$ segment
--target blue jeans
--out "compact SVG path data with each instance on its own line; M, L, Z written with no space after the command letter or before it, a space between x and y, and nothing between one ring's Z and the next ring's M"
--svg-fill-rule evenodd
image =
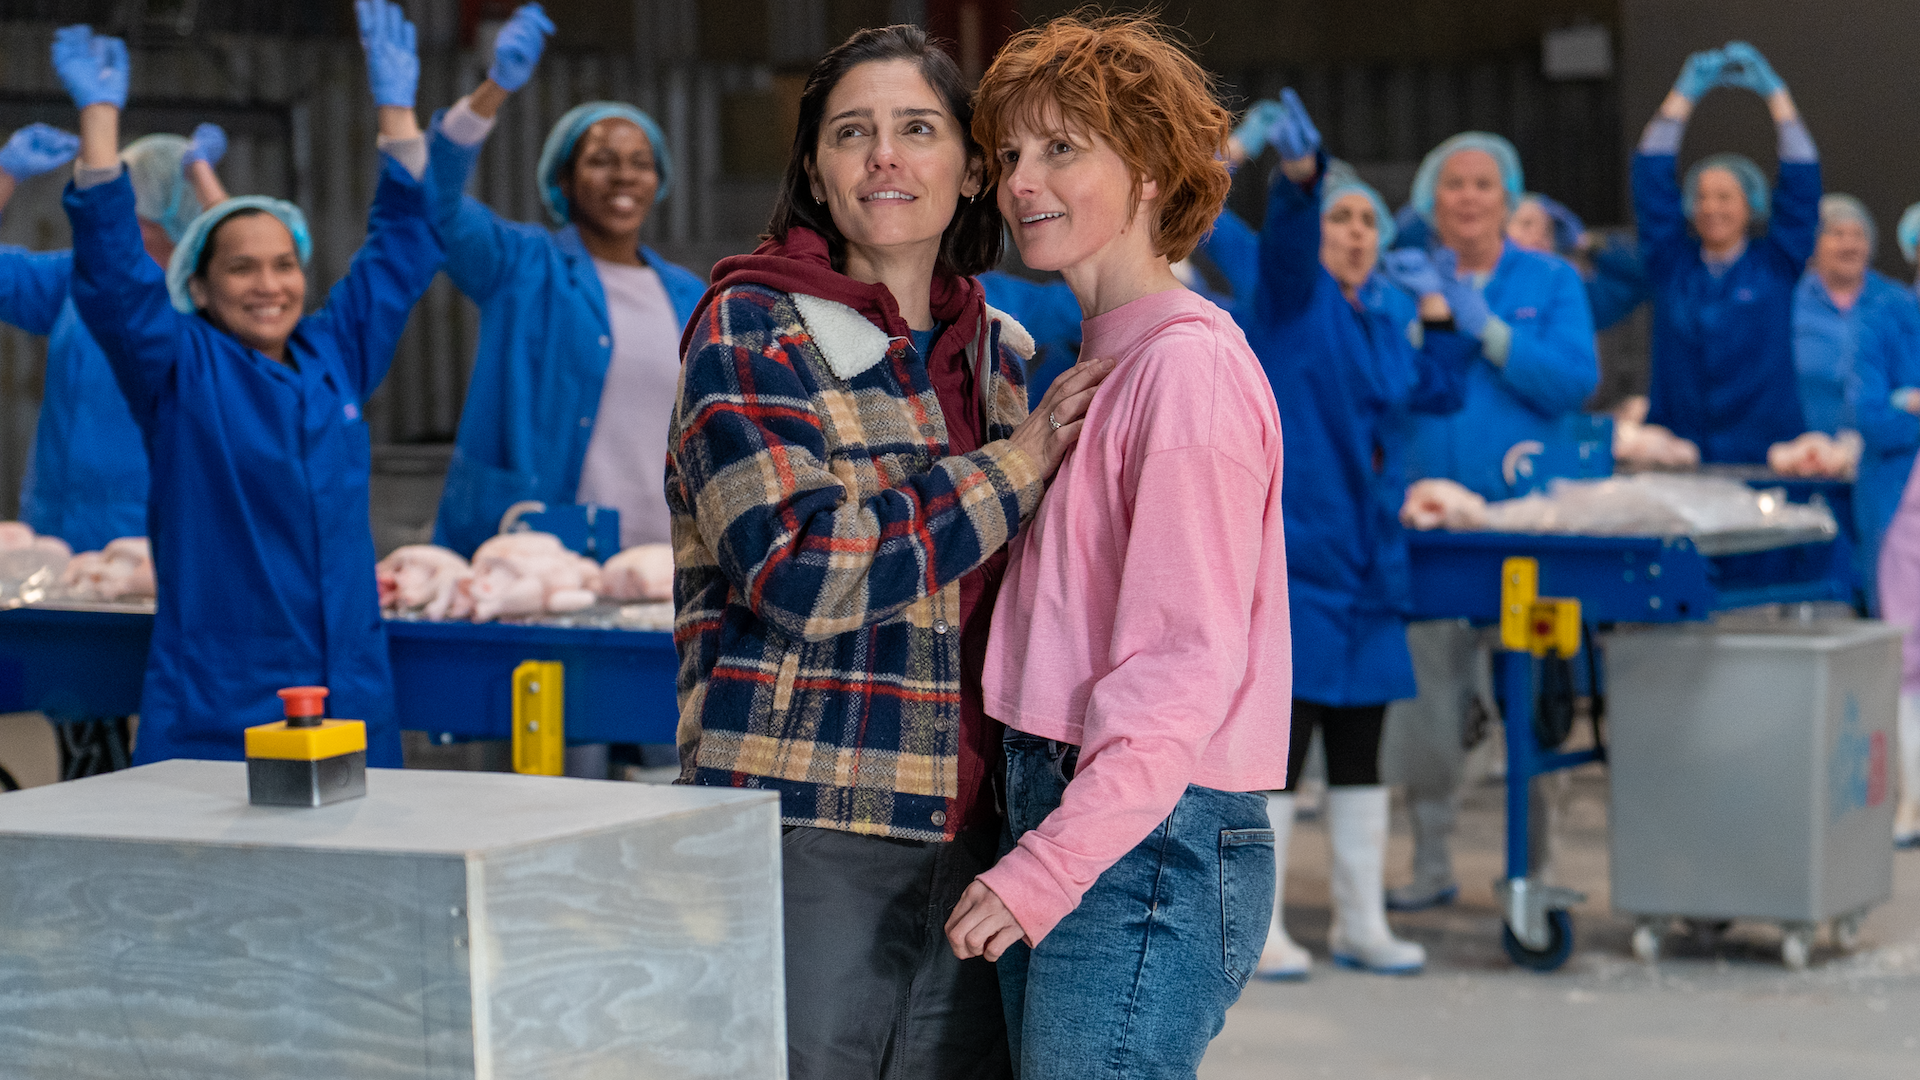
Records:
M1036 948L1015 944L998 963L1010 1048L1018 1080L1139 1080L1194 1077L1208 1045L1253 972L1267 933L1275 881L1274 836L1263 795L1189 786L1167 819L1096 881L1079 903ZM1058 806L1077 762L1078 748L1010 731L1005 738L1007 831L1004 849Z

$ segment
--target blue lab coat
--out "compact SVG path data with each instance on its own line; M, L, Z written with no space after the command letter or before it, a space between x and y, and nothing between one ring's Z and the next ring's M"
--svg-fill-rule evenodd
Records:
M1623 321L1651 295L1645 267L1635 246L1619 239L1611 239L1591 253L1592 272L1585 279L1590 310L1596 331L1606 331Z
M291 366L277 363L196 315L181 315L170 306L162 270L144 253L128 177L64 195L75 241L72 299L110 363L149 449L153 479L147 534L153 543L159 602L143 690L136 764L173 758L240 759L243 729L282 717L278 688L325 684L328 716L366 721L369 765L398 767L401 761L386 640L377 597L369 506L370 439L361 408L386 374L410 311L441 264L442 252L428 225L424 190L398 163L384 156L366 241L320 311L302 318L287 345Z
M1027 386L1030 408L1037 407L1051 382L1077 363L1082 337L1081 330L1082 313L1078 301L1065 281L1038 282L997 270L978 275L987 303L1009 315L1029 332L1036 346L1035 356L1029 363Z
M1507 469L1533 452L1549 454L1570 440L1565 418L1578 412L1599 382L1593 327L1586 289L1576 269L1557 256L1523 250L1508 242L1482 292L1491 310L1512 328L1511 345L1503 367L1478 355L1468 371L1465 406L1452 416L1417 417L1409 476L1450 478L1492 501L1514 496L1534 486L1523 473L1510 482Z
M148 480L147 454L137 427L105 357L81 321L69 295L72 252L32 253L16 247L0 247L0 321L49 338L42 402L21 498L21 519L41 534L61 537L76 551L99 549L114 538L145 535Z
M1404 632L1410 601L1409 559L1399 515L1408 481L1405 459L1413 413L1449 413L1462 407L1467 374L1480 342L1452 331L1429 331L1417 351L1407 337L1414 301L1375 274L1362 289L1369 294L1357 309L1322 263L1319 183L1308 190L1276 173L1259 242L1258 281L1235 313L1275 392L1286 447L1283 481L1295 698L1336 706L1372 705L1416 695L1416 683Z
M1632 164L1632 183L1642 254L1654 296L1649 420L1699 444L1703 462L1763 463L1769 445L1794 438L1805 430L1793 360L1792 293L1815 246L1822 184L1819 163L1780 163L1767 234L1749 241L1743 254L1718 277L1708 269L1682 208L1682 192L1674 155L1638 153Z
M474 367L435 526L434 542L468 555L496 532L503 514L514 503L529 499L559 505L574 503L614 346L604 290L591 256L573 225L560 230L507 221L463 192L483 143L466 148L445 137L435 119L426 181L435 231L446 249L448 277L481 309L480 337ZM676 325L659 329L675 342L707 286L702 279L642 246L640 257L659 274L675 315Z
M1920 310L1911 291L1870 268L1861 295L1847 312L1840 311L1818 275L1808 270L1794 290L1793 329L1797 387L1808 429L1833 434L1858 427L1852 402L1852 386L1857 358L1864 354L1877 357L1886 371L1886 353L1908 347L1898 339L1916 334Z
M1893 520L1920 445L1920 417L1894 406L1890 398L1896 389L1920 386L1920 302L1905 288L1870 270L1868 284L1856 306L1853 361L1847 382L1847 402L1864 445L1853 495L1857 569L1871 609L1878 612L1877 559L1881 539Z

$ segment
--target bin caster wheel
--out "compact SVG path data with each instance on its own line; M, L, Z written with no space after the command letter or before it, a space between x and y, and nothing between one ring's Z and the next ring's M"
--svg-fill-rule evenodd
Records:
M1799 924L1784 926L1781 947L1782 962L1787 969L1796 972L1804 971L1808 966L1814 941L1814 929L1810 926Z
M1832 923L1832 939L1835 945L1842 950L1850 952L1857 948L1860 940L1862 917L1858 912L1837 918Z
M1508 956L1516 965L1540 972L1553 971L1562 966L1570 956L1573 948L1573 933L1570 915L1564 910L1551 910L1547 912L1549 935L1546 947L1540 950L1531 949L1516 937L1511 927L1503 923L1502 944Z
M1635 958L1643 963L1651 965L1657 962L1660 956L1662 941L1662 935L1658 926L1652 923L1643 922L1636 927L1632 935L1631 942L1632 953Z

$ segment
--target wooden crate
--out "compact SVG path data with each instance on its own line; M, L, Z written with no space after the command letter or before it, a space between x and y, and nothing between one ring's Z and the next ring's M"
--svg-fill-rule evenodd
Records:
M251 807L242 763L176 761L0 796L0 1076L11 1078L425 1078L784 1077L785 1044L777 802L767 793L473 773L369 770L368 797L318 809Z

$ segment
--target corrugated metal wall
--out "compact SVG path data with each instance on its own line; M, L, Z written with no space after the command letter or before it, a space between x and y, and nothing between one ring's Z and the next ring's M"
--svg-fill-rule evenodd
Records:
M262 34L197 32L186 39L153 32L132 34L133 84L124 127L128 138L152 131L188 132L201 119L222 123L230 134L230 151L218 170L230 191L290 197L309 213L316 241L308 298L315 305L344 269L362 238L376 172L374 115L359 47L352 38L291 32ZM551 49L533 79L507 105L477 171L472 193L509 218L544 221L533 176L541 143L554 119L576 103L603 98L634 102L658 118L673 146L675 192L649 223L647 240L700 270L720 251L739 247L765 220L766 184L727 182L721 175L720 114L723 97L771 87L771 72L763 66L704 64L692 60L692 0L632 0L640 42L608 42L602 51ZM411 443L451 439L466 391L477 325L477 312L442 275L416 311L385 384L366 409L376 442ZM77 121L47 58L54 22L0 21L0 137L35 119L72 129ZM0 517L14 514L40 398L45 339L0 327ZM484 75L486 52L458 45L459 0L416 0L405 5L420 31L422 65L419 103L422 120L473 87ZM0 221L0 241L42 250L66 246L68 233L57 199L66 174L63 169L24 184ZM197 19L219 18L215 5L202 3L198 7ZM120 29L101 15L101 29Z

